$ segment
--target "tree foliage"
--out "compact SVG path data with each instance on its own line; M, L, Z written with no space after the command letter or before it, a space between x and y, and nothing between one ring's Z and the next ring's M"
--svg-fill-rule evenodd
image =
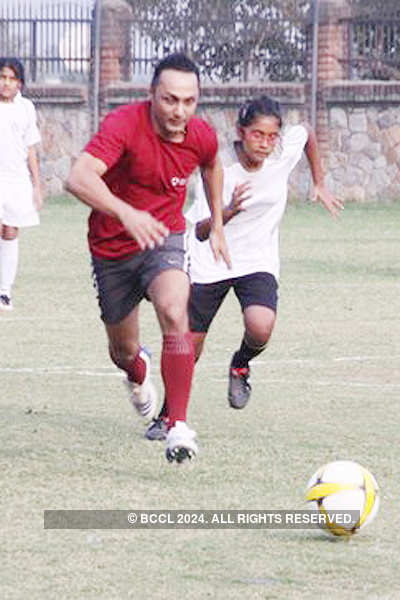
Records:
M211 81L298 81L307 79L307 59L310 48L310 14L313 0L128 0L133 8L135 25L140 36L145 36L151 40L154 49L152 58L156 59L175 51L184 51L196 61L202 73L203 79ZM352 76L356 78L381 79L400 79L400 0L347 0L351 6L352 15L349 24Z
M399 0L382 0L378 2L377 0L351 0L353 18L362 17L374 18L379 17L396 18L400 18L400 5Z
M205 0L129 0L134 12L135 23L142 33L151 38L156 48L164 54L179 50L184 51L196 61L202 72L209 80L227 81L232 80L250 81L256 78L260 80L296 80L305 78L306 48L306 19L309 7L309 0Z

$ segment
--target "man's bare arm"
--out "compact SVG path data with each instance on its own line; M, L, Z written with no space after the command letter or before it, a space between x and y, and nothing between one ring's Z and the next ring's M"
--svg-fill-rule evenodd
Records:
M135 209L112 193L104 182L102 177L107 170L107 165L101 160L83 151L74 164L66 182L66 189L84 203L94 209L105 213L119 220L128 232L137 242L142 250L149 248L154 248L156 244L161 245L169 233L166 226L152 217L148 212Z

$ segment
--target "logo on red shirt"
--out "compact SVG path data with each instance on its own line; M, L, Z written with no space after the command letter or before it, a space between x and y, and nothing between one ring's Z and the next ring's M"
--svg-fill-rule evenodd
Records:
M171 185L174 187L182 186L182 187L186 185L187 181L187 179L186 178L172 177L171 180Z

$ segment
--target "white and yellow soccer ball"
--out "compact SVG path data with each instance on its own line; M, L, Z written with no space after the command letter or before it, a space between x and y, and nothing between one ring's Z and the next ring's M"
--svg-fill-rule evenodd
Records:
M341 460L329 463L318 469L308 481L306 495L308 508L318 511L320 515L318 522L321 527L331 534L337 536L351 536L370 523L375 517L379 508L379 488L374 476L366 469L354 461Z

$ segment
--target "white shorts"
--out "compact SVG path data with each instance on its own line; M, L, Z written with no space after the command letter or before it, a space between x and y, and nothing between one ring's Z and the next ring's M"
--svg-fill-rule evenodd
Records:
M3 225L7 225L17 227L25 227L38 225L40 221L38 213L33 204L33 192L32 183L29 181L14 183L0 181L0 221Z

